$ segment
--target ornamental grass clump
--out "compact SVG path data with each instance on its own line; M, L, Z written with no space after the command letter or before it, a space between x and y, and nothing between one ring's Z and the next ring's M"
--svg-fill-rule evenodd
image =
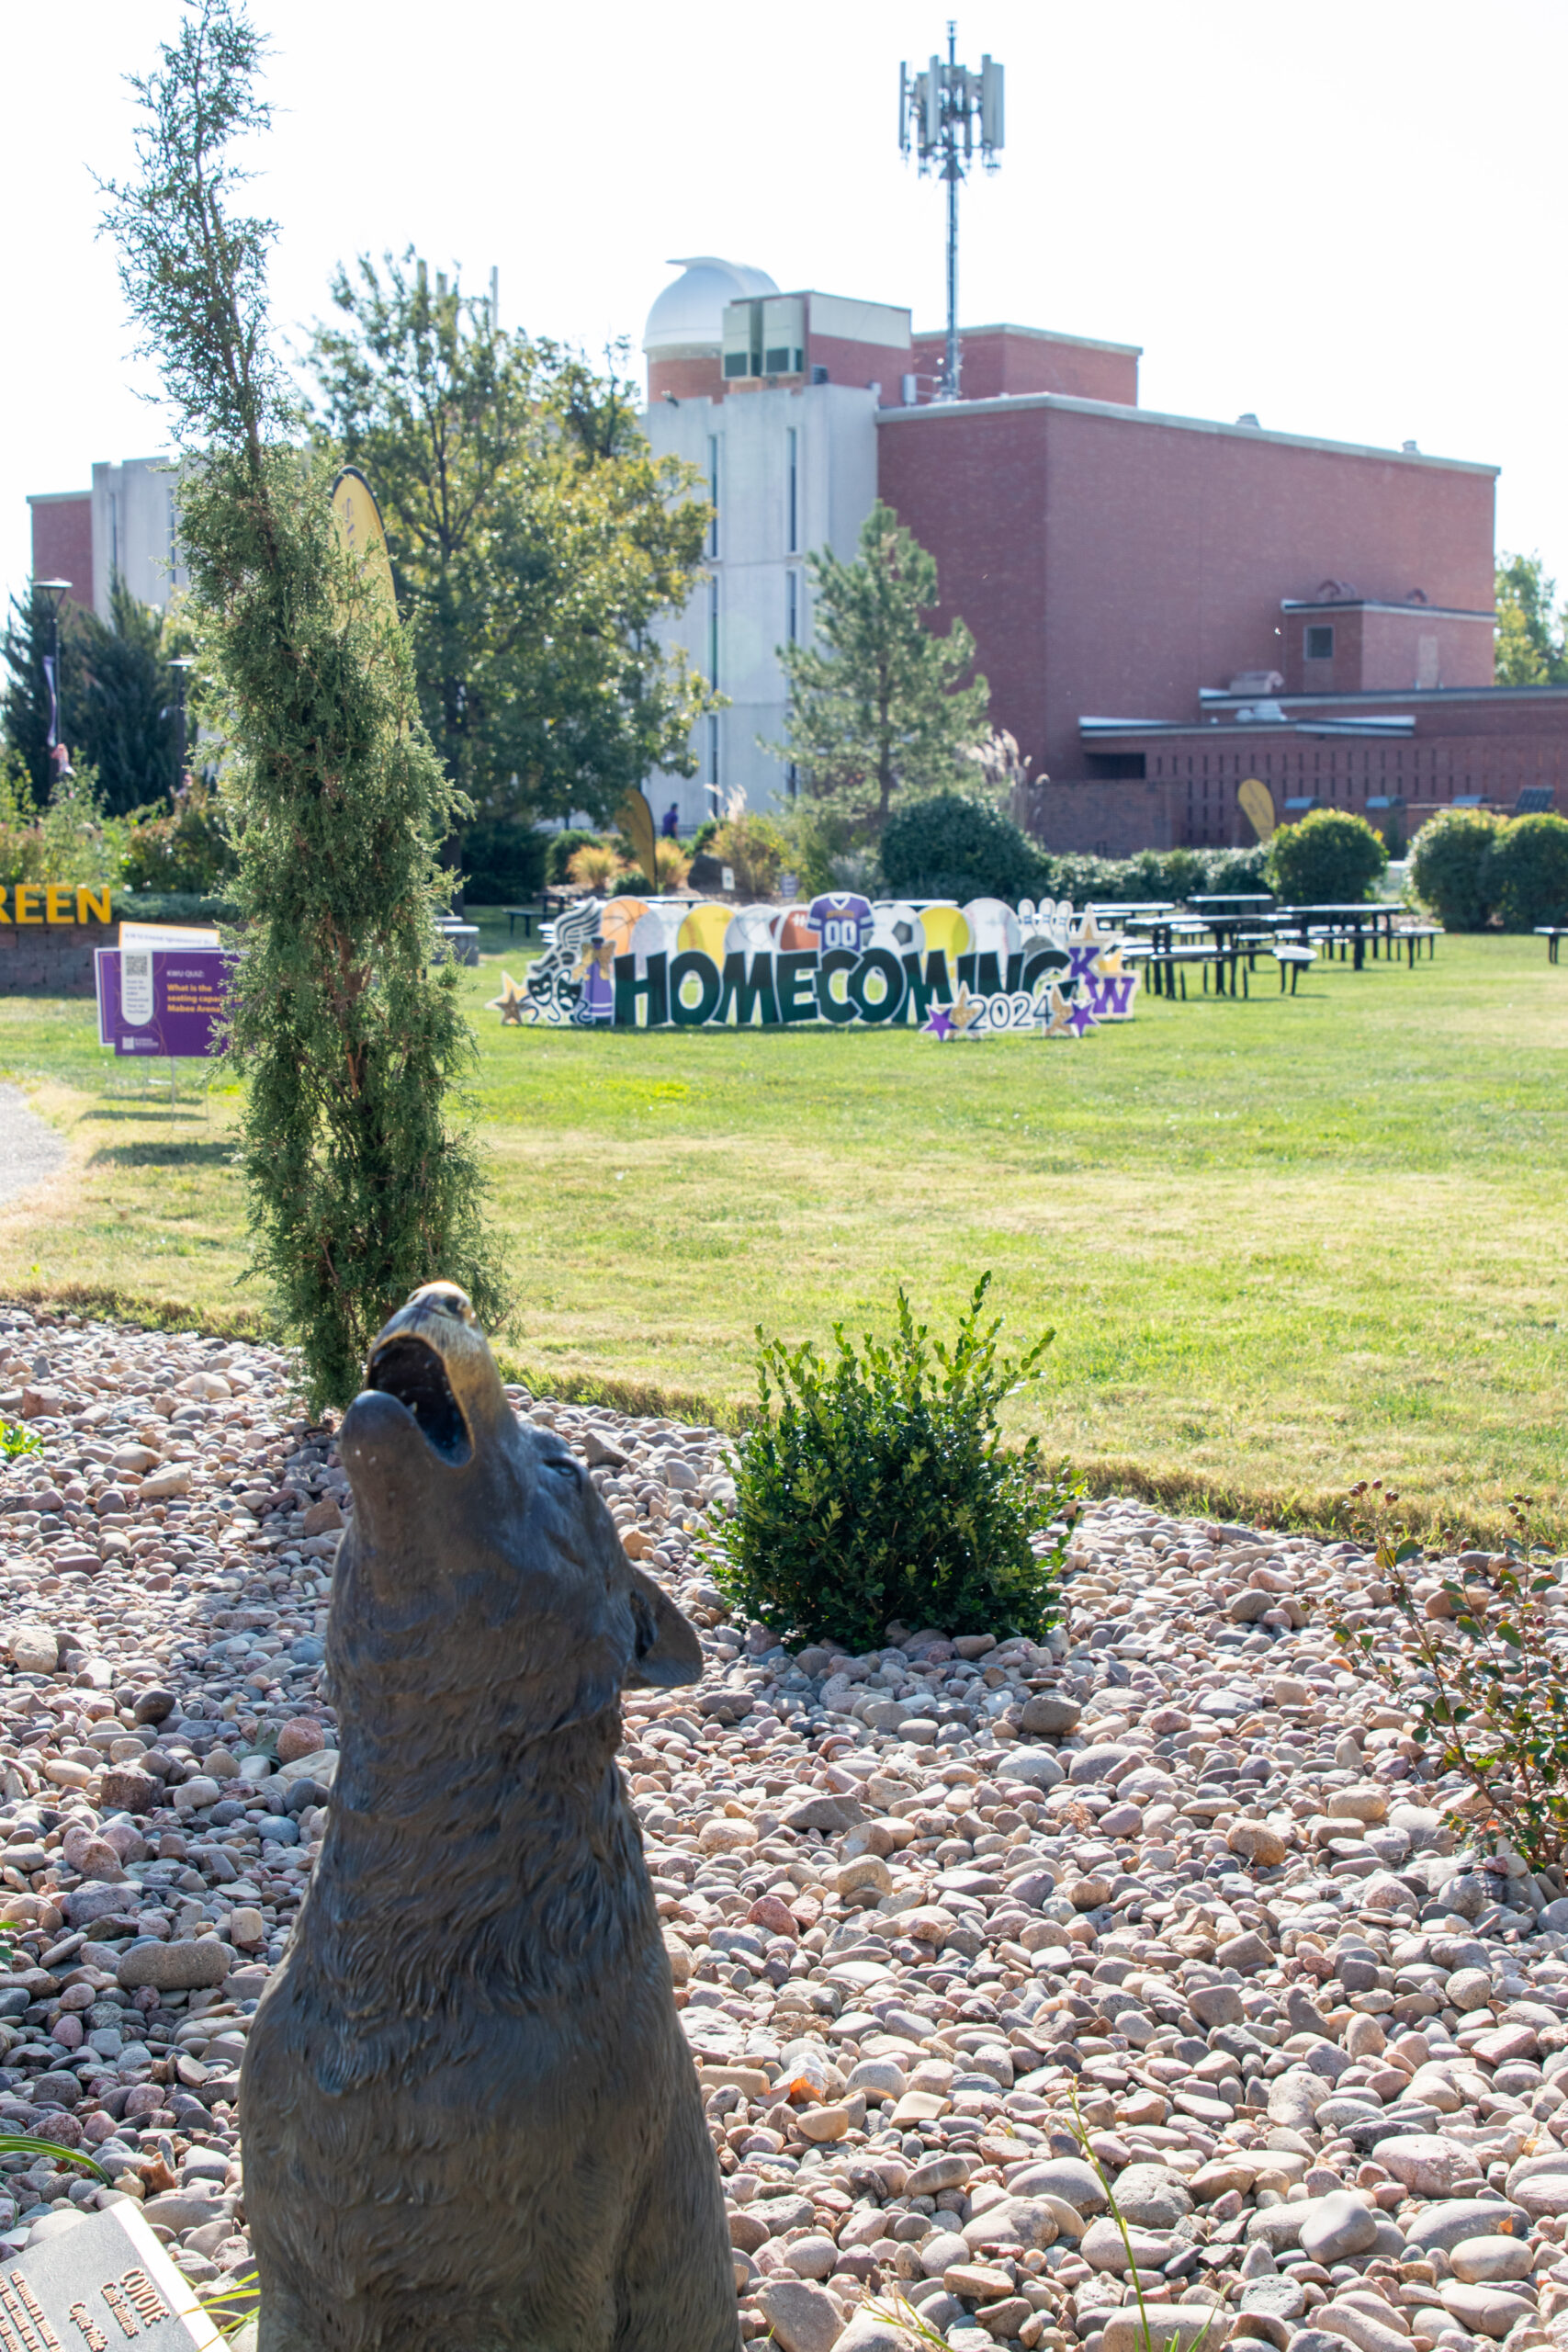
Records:
M899 1288L895 1336L886 1343L866 1335L859 1348L834 1326L836 1360L826 1363L809 1341L793 1351L758 1330L761 1418L743 1441L734 1513L712 1549L711 1566L731 1602L788 1641L828 1639L859 1653L884 1641L890 1622L953 1633L1043 1634L1054 1618L1057 1576L1079 1488L1064 1472L1043 1473L1033 1436L1016 1451L1004 1447L998 1415L1004 1400L1035 1379L1052 1332L1017 1359L998 1354L999 1317L981 1327L989 1273L978 1283L951 1346L929 1337ZM1037 1555L1032 1540L1050 1526L1053 1540Z

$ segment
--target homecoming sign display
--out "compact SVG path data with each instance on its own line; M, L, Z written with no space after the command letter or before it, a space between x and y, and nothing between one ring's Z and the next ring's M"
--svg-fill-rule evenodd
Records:
M1079 1037L1102 1023L1132 1019L1139 976L1123 966L1121 939L1100 932L1091 912L1075 920L1070 905L1001 902L874 902L857 894L835 892L799 906L735 908L724 902L630 898L581 900L558 921L552 944L520 986L504 974L502 994L491 1003L505 1023L638 1027L781 1026L806 1023L914 1026L941 1042L970 1042L1003 1033Z

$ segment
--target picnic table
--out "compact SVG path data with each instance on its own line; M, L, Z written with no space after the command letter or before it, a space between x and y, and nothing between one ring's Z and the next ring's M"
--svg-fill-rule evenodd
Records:
M1164 912L1133 917L1129 928L1149 933L1152 944L1145 959L1153 993L1175 996L1179 983L1185 997L1185 967L1190 964L1202 967L1206 990L1209 967L1213 968L1216 993L1226 994L1225 977L1229 972L1229 993L1246 992L1246 976L1238 970L1245 950L1240 934L1251 918L1188 916ZM1212 939L1213 944L1199 944Z
M1275 904L1274 895L1270 890L1253 893L1191 894L1187 900L1188 906L1195 911L1210 909L1243 913L1249 910L1266 912L1272 910Z
M1548 925L1534 926L1535 935L1545 936L1548 941L1548 956L1550 964L1557 964L1560 959L1560 948L1562 939L1568 936L1568 924L1559 925Z
M1398 901L1296 906L1280 909L1274 916L1257 919L1285 936L1297 937L1303 944L1310 944L1313 930L1330 940L1350 938L1354 970L1363 969L1367 943L1370 936L1375 956L1380 940L1387 943L1392 956L1394 918L1404 910Z

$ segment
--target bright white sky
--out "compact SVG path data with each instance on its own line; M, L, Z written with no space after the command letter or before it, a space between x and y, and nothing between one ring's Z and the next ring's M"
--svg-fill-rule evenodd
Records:
M1551 0L1337 0L1265 8L1234 0L1141 0L1075 10L1028 0L963 0L958 57L975 67L988 49L1008 69L1008 150L997 179L976 177L963 201L962 317L1017 322L1142 344L1145 405L1226 420L1251 409L1266 426L1500 463L1498 546L1540 550L1568 590L1568 492L1557 390L1568 326L1559 288L1562 97L1568 82L1568 10ZM254 0L275 47L268 84L278 115L254 198L282 224L273 278L276 320L290 336L322 309L335 261L414 242L435 268L458 263L475 293L499 265L502 321L597 348L640 327L674 255L712 251L769 269L777 281L912 305L918 329L942 322L942 191L901 164L896 143L897 67L943 45L944 15L923 0L794 0L784 8L718 0L604 0L584 9ZM0 124L0 216L6 223L9 332L0 448L0 584L15 589L30 571L26 493L86 485L93 460L152 454L167 440L135 367L89 173L126 170L132 113L121 76L147 69L178 20L177 0L78 0L72 9L8 11Z

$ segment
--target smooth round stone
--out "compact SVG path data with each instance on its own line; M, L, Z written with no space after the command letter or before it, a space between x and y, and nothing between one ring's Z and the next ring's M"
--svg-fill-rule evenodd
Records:
M1510 2293L1495 2287L1468 2284L1457 2281L1444 2282L1438 2290L1442 2305L1468 2331L1499 2340L1508 2335L1518 2320L1534 2317L1536 2307L1534 2294Z
M926 2277L940 2277L955 2265L966 2263L971 2258L971 2250L965 2239L953 2231L939 2230L922 2241L918 2249L918 2259Z
M1145 2302L1142 2313L1136 2306L1111 2309L1107 2314L1101 2352L1143 2352L1145 2323L1149 2332L1147 2340L1160 2347L1160 2351L1192 2352L1201 2345L1203 2352L1213 2352L1230 2339L1235 2317L1223 2308L1201 2304Z
M1301 2226L1300 2244L1303 2251L1325 2267L1370 2251L1377 2238L1377 2219L1367 2204L1350 2191L1334 2191L1318 2199Z
M1467 2238L1450 2250L1450 2260L1456 2278L1463 2284L1481 2285L1529 2278L1533 2269L1534 2249L1528 2240L1511 2236Z
M1055 2197L1082 2214L1095 2214L1104 2210L1107 2202L1103 2181L1095 2168L1080 2159L1062 2157L1030 2165L1008 2182L1011 2193L1019 2198ZM917 2173L908 2185L908 2193L914 2194ZM1164 2167L1149 2167L1164 2175ZM1190 2211L1190 2200L1184 2210Z
M784 2249L784 2259L799 2278L820 2280L830 2277L838 2259L838 2250L834 2241L824 2233L815 2233L795 2241Z
M1092 2222L1080 2243L1079 2253L1096 2270L1122 2277L1133 2266L1140 2271L1161 2269L1180 2249L1180 2241L1171 2234L1129 2226L1126 2236L1133 2251L1131 2267L1122 2232L1115 2220L1108 2215Z
M1377 2143L1377 2158L1400 2183L1420 2196L1443 2197L1479 2177L1479 2163L1472 2151L1432 2132L1393 2135ZM1562 2203L1539 2204L1534 2210L1550 2212L1568 2209L1568 2173L1567 2169L1553 2185L1553 2194L1561 2196Z
M1517 2182L1512 2191L1516 2201L1534 2219L1568 2214L1568 2158L1564 2158L1563 2170L1545 2172Z
M219 1985L238 1963L234 1950L216 1937L203 1937L190 1940L168 1943L152 1942L132 1945L118 1961L116 1979L122 1989L132 1990L149 1985L164 1992L208 1989Z
M1522 2237L1529 2230L1530 2217L1520 2205L1499 2199L1471 2198L1440 2202L1416 2215L1406 2230L1406 2243L1411 2255L1420 2256L1439 2251L1449 2253L1465 2239L1503 2233L1505 2229Z
M1151 2230L1168 2230L1192 2211L1192 2199L1181 2177L1165 2166L1152 2162L1131 2165L1118 2175L1114 2184L1115 2201L1125 2221Z

